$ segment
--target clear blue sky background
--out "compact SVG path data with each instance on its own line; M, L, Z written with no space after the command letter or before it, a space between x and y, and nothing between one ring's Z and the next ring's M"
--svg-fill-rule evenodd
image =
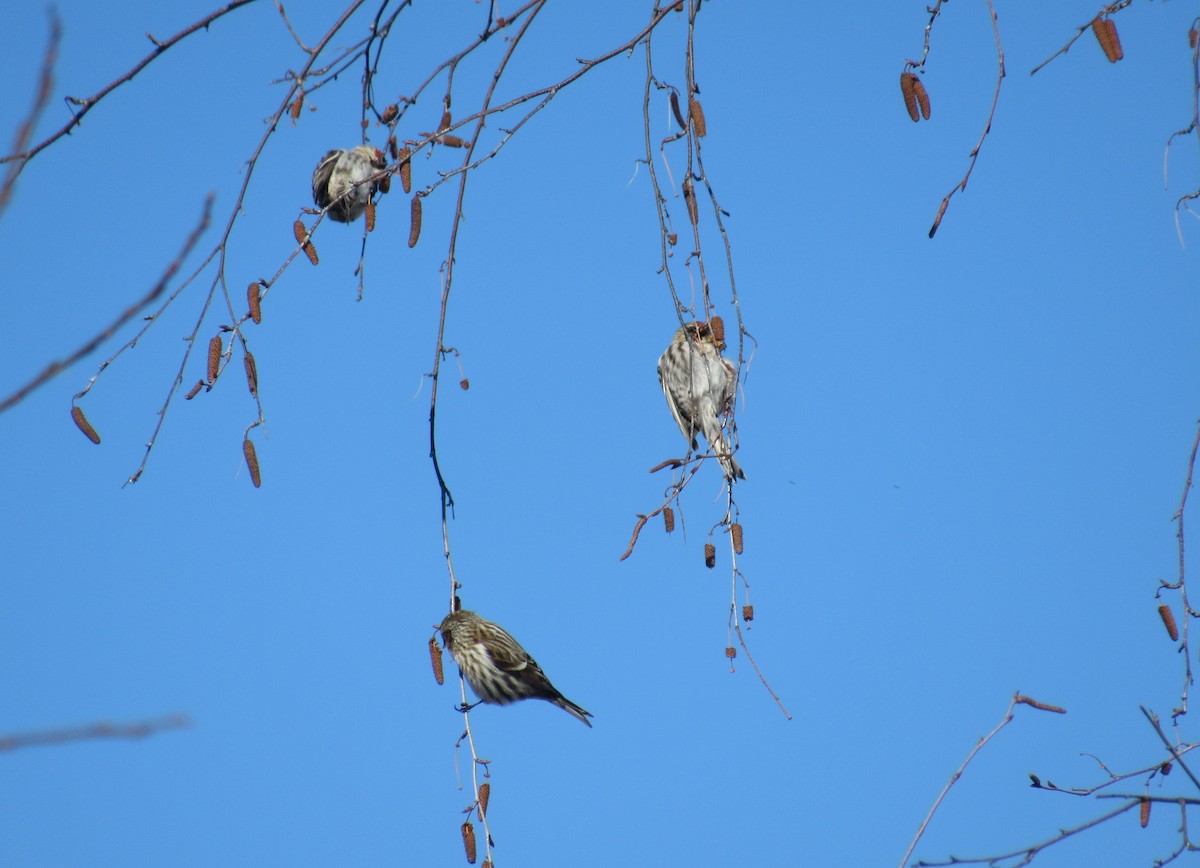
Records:
M593 731L543 702L472 714L481 753L492 760L496 865L896 865L941 786L1018 690L1070 709L1065 717L1023 709L953 789L916 853L926 858L991 854L1041 840L1112 805L1029 789L1027 771L1066 787L1102 781L1093 753L1118 772L1153 763L1163 754L1138 705L1170 715L1184 672L1155 612L1155 583L1177 569L1172 523L1200 404L1196 221L1185 215L1181 248L1172 204L1200 181L1195 139L1178 142L1164 191L1163 143L1191 119L1190 3L1136 4L1116 17L1127 59L1111 66L1089 34L1032 80L1028 71L1062 46L1097 4L997 2L1009 75L978 167L933 242L925 236L940 199L959 179L985 120L997 69L985 4L953 2L936 26L927 77L934 119L913 125L896 86L904 58L919 56L926 14L921 3L816 4L708 2L697 23L697 76L708 121L704 157L727 219L746 325L758 342L740 411L744 567L758 615L748 635L760 665L796 719L785 721L742 656L732 676L724 658L730 573L702 566L704 531L720 516L715 467L686 492L687 537L648 526L633 557L619 563L636 514L657 507L666 480L645 471L683 446L655 379L655 362L677 324L657 263L657 227L641 150L642 53L614 60L566 90L470 182L446 342L461 351L471 391L458 390L452 364L440 406L441 462L459 504L451 536L465 604L509 627L567 695L595 714ZM456 788L457 682L434 684L424 645L448 605L436 486L427 453L428 380L453 196L446 186L427 200L421 244L408 250L408 201L396 191L380 204L362 303L354 301L360 229L325 224L316 236L322 264L289 268L250 329L268 425L256 432L264 486L248 483L240 432L256 416L236 358L213 392L173 404L143 480L128 488L202 302L203 286L189 288L148 336L107 371L83 404L105 440L95 448L70 424L70 400L110 352L100 351L1 417L0 734L186 712L195 726L139 742L95 741L0 754L0 864L11 865L464 865L458 828L471 795ZM242 9L167 53L28 166L0 223L0 393L83 342L156 281L214 191L216 227L227 221L246 161L282 95L276 80L305 61L269 3ZM291 229L320 155L359 141L357 69L271 138L228 252L231 291L274 271L294 246ZM56 90L38 134L67 119L61 96L95 93L165 37L209 11L209 3L65 3ZM553 82L632 35L649 17L649 3L551 4L536 22L500 90L507 97ZM456 0L405 11L376 85L382 101L406 91L483 26L483 6ZM1046 853L1046 865L1144 865L1176 847L1178 816L1161 806L1144 832L1132 814ZM6 147L30 103L47 27L41 4L9 4L0 131ZM682 18L659 31L658 76L683 85ZM454 110L466 113L503 44L462 70ZM287 9L310 44L331 22L334 6L294 2ZM715 300L731 320L717 236L705 235ZM404 135L434 128L440 85L408 115ZM418 185L459 160L444 149L415 167ZM656 138L673 129L662 97L651 110ZM1160 792L1193 795L1175 774ZM339 44L366 32L362 14ZM203 374L197 353L184 388Z

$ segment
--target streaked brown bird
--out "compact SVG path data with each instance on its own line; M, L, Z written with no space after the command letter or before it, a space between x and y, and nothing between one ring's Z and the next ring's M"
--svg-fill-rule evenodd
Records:
M482 702L501 705L531 698L543 699L563 709L590 727L590 713L564 697L551 683L539 665L508 632L498 625L482 618L473 611L462 610L446 615L439 627L445 644L472 689Z
M387 167L386 159L379 149L366 145L360 145L348 151L339 149L331 150L321 159L313 173L312 188L314 202L321 209L329 207L328 214L331 219L340 222L349 223L357 219L363 213L378 187L378 182L367 182L368 177Z
M723 430L731 410L737 387L737 372L733 365L720 354L725 345L717 341L708 322L700 321L687 324L676 331L671 343L659 359L658 374L668 405L675 420L693 450L698 450L697 434L702 434L721 464L726 476L733 479L744 479L745 475L735 458Z

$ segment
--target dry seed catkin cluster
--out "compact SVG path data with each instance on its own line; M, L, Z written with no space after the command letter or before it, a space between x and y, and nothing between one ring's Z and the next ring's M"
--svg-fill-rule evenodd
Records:
M253 486L258 489L261 485L261 477L259 464L253 442L249 438L245 438L243 444L243 451Z
M672 533L675 528L675 517L673 507L668 506L663 508L663 514L665 533Z
M1178 631L1173 613L1169 606L1163 605L1158 606L1158 611L1169 636L1172 641L1178 641Z
M250 283L247 289L247 298L249 313L252 320L255 324L260 324L262 320L260 291L258 282Z
M219 372L219 362L222 352L223 346L220 336L214 336L210 341L208 349L207 366L206 374L207 380L210 384L215 382Z
M697 137L702 137L706 136L706 122L703 109L699 100L694 97L689 97L689 116L692 120L693 128Z
M705 565L710 569L715 567L715 563L716 549L714 544L710 543L706 543L704 549Z
M247 349L244 358L244 363L249 391L252 396L257 396L258 386L258 379L256 362L252 353Z
M100 436L95 429L87 419L82 409L77 406L73 406L71 412L71 416L74 422L81 432L92 442L98 445L101 441Z
M429 639L429 648L431 664L436 682L440 685L444 684L444 673L442 651L441 647L435 637Z
M906 71L900 75L900 84L906 109L911 119L916 122L922 119L929 120L931 111L929 98L926 90L921 80L914 73Z
M1107 59L1113 64L1123 58L1123 52L1114 22L1110 19L1098 17L1092 21L1092 29Z
M462 824L461 830L466 856L468 863L474 864L476 860L476 842L474 828L469 819Z
M733 523L730 527L730 532L735 553L739 555L743 553L743 530L740 523Z
M318 265L319 261L316 249L309 238L309 234L302 221L296 220L293 227L296 242L301 245L304 252L313 266Z
M419 239L422 221L422 199L419 194L413 197L411 205L411 224L408 245L411 249L415 247Z
M484 782L479 787L478 804L479 812L481 819L486 815L490 797L490 783Z

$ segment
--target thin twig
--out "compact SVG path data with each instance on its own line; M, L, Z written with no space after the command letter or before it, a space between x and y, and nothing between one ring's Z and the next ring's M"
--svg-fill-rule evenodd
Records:
M0 736L0 752L9 751L35 746L55 745L84 740L109 738L140 739L161 732L190 727L191 721L187 716L178 714L161 718L125 724L101 722L89 725L55 730L44 730Z
M1003 49L1000 36L997 16L991 0L986 0L988 10L991 18L998 61L998 75L992 102L985 127L977 143L970 153L970 161L966 172L962 179L943 199L929 233L929 237L933 238L940 224L951 198L956 192L965 190L983 144L990 130L997 106L1003 80L1006 74Z
M209 225L213 197L211 193L205 200L200 220L188 237L176 258L170 263L162 275L148 293L130 305L107 327L65 358L51 363L30 381L0 402L0 413L10 408L62 371L93 351L115 333L162 293Z
M25 149L48 102L53 89L54 71L57 61L57 54L62 32L61 24L52 7L50 14L50 32L39 78L39 82L32 107L24 122L20 126L14 139L13 152L20 153ZM13 191L16 180L30 157L24 157L12 161L0 186L0 216L5 211Z

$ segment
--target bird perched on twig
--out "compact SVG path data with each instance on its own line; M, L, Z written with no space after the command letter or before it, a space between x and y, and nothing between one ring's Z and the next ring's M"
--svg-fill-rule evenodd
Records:
M725 344L716 337L709 322L700 321L687 324L676 331L671 343L659 359L658 374L668 405L676 422L693 450L698 449L697 434L702 434L722 465L726 476L732 479L744 479L745 475L735 458L723 432L722 417L728 415L736 393L737 374L733 365L720 354Z
M367 179L386 167L386 159L379 149L366 145L360 145L348 151L340 149L330 150L319 162L312 176L312 191L315 204L322 209L329 207L328 213L330 218L339 222L350 223L364 213L378 186L378 181L368 183Z
M467 681L483 703L506 704L530 698L543 699L563 709L590 727L590 713L564 697L551 683L538 664L507 631L496 624L485 620L472 611L461 610L447 615L439 626L444 642Z

